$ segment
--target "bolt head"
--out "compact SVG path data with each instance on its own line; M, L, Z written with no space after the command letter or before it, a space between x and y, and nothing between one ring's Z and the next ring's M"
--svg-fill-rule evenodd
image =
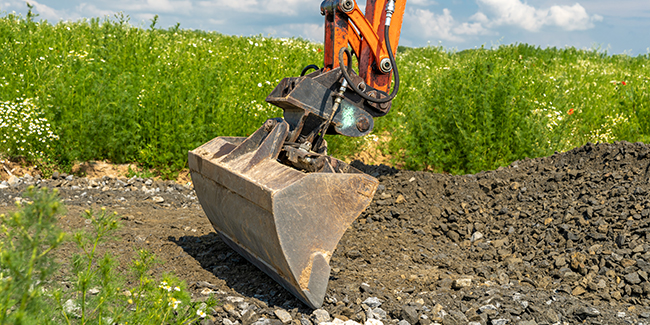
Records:
M370 128L370 124L369 119L364 116L362 116L357 120L356 125L357 129L361 132L365 132Z
M341 0L339 4L340 8L343 12L349 12L353 10L354 8L354 1L352 0Z
M383 60L382 58L380 65L380 69L383 73L387 73L391 71L392 70L392 66L391 62L389 58L384 58Z

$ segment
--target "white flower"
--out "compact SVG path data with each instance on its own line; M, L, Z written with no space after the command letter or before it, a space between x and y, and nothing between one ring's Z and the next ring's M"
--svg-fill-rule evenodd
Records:
M206 313L205 312L201 310L197 310L196 314L200 317L203 318L207 317L206 316Z
M258 85L258 87L262 87L262 83L258 83L257 87Z

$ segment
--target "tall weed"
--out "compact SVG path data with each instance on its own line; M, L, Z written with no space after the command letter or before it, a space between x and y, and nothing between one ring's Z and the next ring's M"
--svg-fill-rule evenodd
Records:
M103 208L99 215L87 210L85 217L92 230L69 234L57 228L57 219L63 208L55 191L30 189L28 197L34 201L19 206L20 210L9 215L0 215L1 226L0 243L0 324L188 324L203 318L216 301L211 298L203 302L192 302L184 283L171 274L165 274L159 281L150 276L152 266L157 262L155 255L145 250L139 250L131 265L132 275L128 278L115 273L117 262L110 254L100 254L98 250L100 243L110 240L119 226L117 215L108 213ZM71 269L54 275L59 266L53 259L54 252L61 244L71 241L80 252L71 257ZM69 288L64 288L59 278L61 273L68 280ZM137 283L129 286L127 280Z

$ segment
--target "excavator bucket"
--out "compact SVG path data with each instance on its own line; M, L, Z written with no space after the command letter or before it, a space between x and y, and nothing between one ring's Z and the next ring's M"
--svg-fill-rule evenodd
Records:
M329 261L338 242L348 227L370 203L378 186L378 181L343 162L328 156L326 166L315 172L305 172L280 163L278 159L289 130L289 125L280 118L269 120L250 137L218 137L189 152L189 165L196 193L205 212L213 226L227 244L274 279L311 308L321 307L325 295L330 272Z

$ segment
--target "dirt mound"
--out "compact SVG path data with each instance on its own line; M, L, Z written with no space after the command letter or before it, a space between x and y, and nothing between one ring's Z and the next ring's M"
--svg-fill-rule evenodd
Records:
M123 215L126 226L121 231L122 242L105 248L126 264L135 248L149 248L166 263L157 273L170 269L193 286L195 298L213 290L224 303L213 312L214 321L226 324L225 318L245 324L280 324L279 317L288 322L285 314L276 312L278 308L288 310L294 324L309 325L329 317L360 322L373 318L385 323L434 324L543 324L570 323L617 324L644 323L649 316L650 272L650 146L643 144L623 143L588 145L548 157L518 161L506 167L473 175L458 176L398 170L387 166L368 166L358 162L352 165L378 178L381 186L370 206L344 235L331 260L332 271L324 310L313 313L277 284L226 246L213 231L190 188L173 183L141 179L61 179L40 181L39 186L58 187L71 212L61 222L69 228L85 227L77 212L89 206L107 206ZM25 185L0 190L0 207L16 199Z

